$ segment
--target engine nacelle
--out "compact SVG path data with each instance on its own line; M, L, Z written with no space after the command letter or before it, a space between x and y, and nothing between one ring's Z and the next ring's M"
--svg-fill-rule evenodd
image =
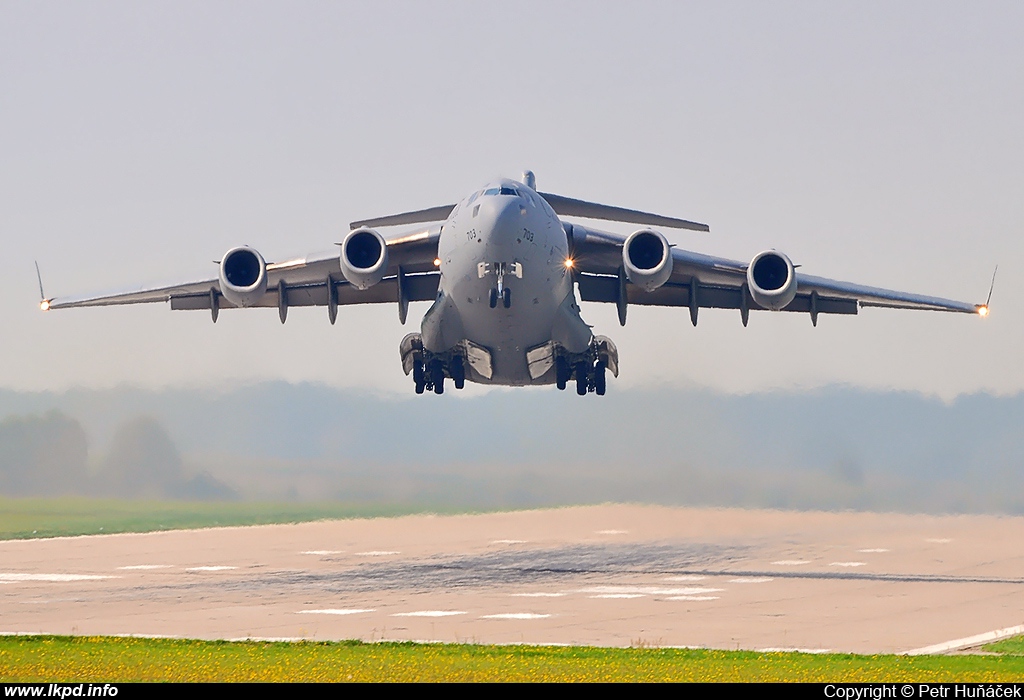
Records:
M347 281L358 289L365 290L380 282L388 269L388 254L386 242L377 231L367 228L360 228L352 231L346 236L341 246L341 269Z
M222 258L219 268L219 281L221 294L236 307L249 307L258 303L267 290L266 261L256 250L245 246L230 249Z
M648 229L642 229L633 233L626 239L622 250L625 275L630 282L649 292L667 283L672 271L672 263L671 246L662 234Z
M747 281L750 294L753 301L762 307L775 311L783 309L796 297L797 283L794 265L785 254L773 250L761 252L752 259L747 271Z

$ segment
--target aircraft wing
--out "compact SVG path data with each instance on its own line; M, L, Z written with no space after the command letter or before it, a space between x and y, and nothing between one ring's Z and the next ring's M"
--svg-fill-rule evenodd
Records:
M695 324L698 308L740 309L745 319L746 311L763 309L750 296L747 285L747 270L750 263L715 257L672 247L672 272L666 283L650 292L628 282L623 271L623 246L627 237L566 223L571 239L571 249L581 300L615 303L619 306L620 320L624 323L627 304L689 307ZM850 283L809 275L796 270L797 292L792 301L781 310L810 313L814 322L819 314L856 314L861 307L880 307L943 311L987 315L987 304L977 304Z
M431 301L436 297L439 273L435 264L440 228L439 224L386 239L389 266L382 281L367 290L358 290L345 279L341 269L339 252L335 251L267 264L267 291L252 306L278 308L283 319L289 306L330 306L366 303L399 303L401 316L408 301ZM209 310L215 314L220 308L232 308L233 304L221 294L219 276L207 279L129 289L108 293L46 299L40 304L44 310L70 308L166 302L175 310Z

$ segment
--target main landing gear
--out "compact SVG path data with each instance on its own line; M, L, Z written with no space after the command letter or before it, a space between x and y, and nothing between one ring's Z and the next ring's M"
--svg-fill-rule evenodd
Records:
M590 346L585 352L577 354L568 353L561 347L555 348L554 364L556 385L559 390L565 390L569 382L574 380L576 393L581 396L591 393L602 395L606 394L607 385L606 380L608 371L618 377L618 356L617 349L612 341L604 336L595 336Z
M572 362L564 356L560 356L555 359L556 385L559 390L565 390L570 380L575 380L576 393L581 396L592 393L603 396L606 392L606 376L607 364L605 360L601 358L596 359L588 358Z
M445 380L450 378L458 391L464 388L466 379L465 358L459 354L452 354L448 357L436 356L424 349L418 334L411 335L403 342L403 346L408 343L410 348L403 347L403 361L411 364L411 372L414 382L415 392L420 395L427 391L432 391L436 394L444 394Z

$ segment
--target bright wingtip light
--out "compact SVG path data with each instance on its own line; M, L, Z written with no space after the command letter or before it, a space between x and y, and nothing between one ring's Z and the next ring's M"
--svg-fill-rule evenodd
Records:
M442 262L440 258L435 258L433 261L433 265L436 267L440 267L441 263Z
M988 316L990 311L988 305L980 305L977 309L977 313L983 318Z
M50 307L50 300L45 299L41 301L39 305L41 310L44 311L48 311Z

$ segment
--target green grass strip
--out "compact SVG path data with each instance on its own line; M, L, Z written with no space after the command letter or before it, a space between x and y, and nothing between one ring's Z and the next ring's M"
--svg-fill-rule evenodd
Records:
M374 517L391 517L425 512L438 513L466 512L420 505L365 504L328 502L324 503L303 503L144 501L75 498L27 499L0 498L0 540L129 532L146 532L177 529L303 522L330 519Z
M1024 679L1024 657L991 655L918 656L769 653L704 650L338 642L320 643L219 642L138 638L27 636L0 638L0 682L118 682L141 681L314 682L447 681L693 681L922 682L1004 682Z

